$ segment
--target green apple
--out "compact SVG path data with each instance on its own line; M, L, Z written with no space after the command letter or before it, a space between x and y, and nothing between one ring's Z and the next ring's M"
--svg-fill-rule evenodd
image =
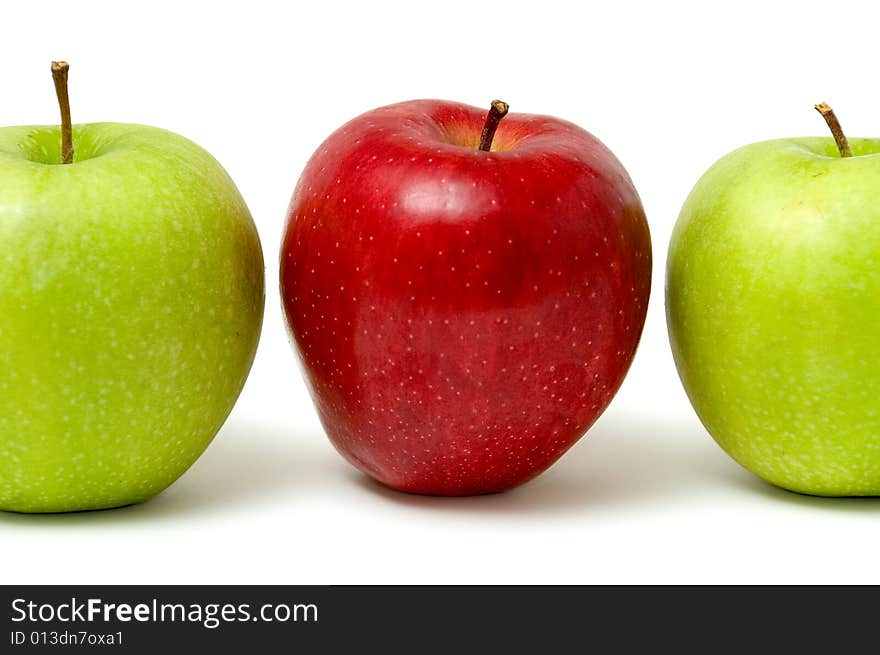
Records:
M841 156L833 140L826 138L794 138L757 143L729 153L707 171L687 198L670 241L667 272L667 319L672 350L683 385L701 421L720 446L744 467L771 483L798 492L827 496L880 495L880 139L852 140L852 156Z
M52 512L110 508L144 501L167 487L193 464L219 430L243 386L253 360L260 333L264 300L264 273L261 246L250 213L230 177L207 152L181 136L157 128L128 124L103 123L73 126L74 163L62 165L60 127L11 127L0 129L0 509L27 512Z

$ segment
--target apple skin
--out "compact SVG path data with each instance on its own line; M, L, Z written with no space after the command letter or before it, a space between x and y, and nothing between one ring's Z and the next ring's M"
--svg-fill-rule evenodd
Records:
M56 512L107 508L141 502L160 492L186 471L211 441L234 404L251 366L260 333L264 295L262 250L249 211L228 175L209 154L185 138L153 127L100 123L74 126L75 163L59 165L59 127L10 127L0 129L0 509L22 512Z
M476 149L487 110L450 102L420 99L364 113L338 130L319 147L301 176L291 201L281 252L281 292L286 316L322 422L334 446L357 468L392 488L421 494L466 495L499 492L526 482L550 466L585 432L610 402L632 361L644 322L651 280L651 241L641 202L623 166L596 138L571 123L545 116L510 114L500 124L490 153Z
M702 423L724 450L749 471L778 486L806 494L834 496L880 495L880 252L880 140L850 139L855 156L842 160L830 138L796 138L757 143L737 150L720 160L701 178L685 203L670 242L667 273L667 309L670 340L681 380Z

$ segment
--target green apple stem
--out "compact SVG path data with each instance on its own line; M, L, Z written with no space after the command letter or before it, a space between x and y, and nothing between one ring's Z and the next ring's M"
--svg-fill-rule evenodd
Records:
M507 103L499 100L493 100L486 118L481 135L479 146L479 150L488 152L491 148L495 133L500 122L508 112L509 107Z
M834 138L841 157L844 158L852 156L851 148L839 122L831 107L825 101L815 105L815 109L822 115L831 131Z
M64 61L53 61L51 65L52 74L61 114L61 137L62 141L61 152L61 164L72 164L74 152L72 138L72 130L68 89L68 76L69 64Z

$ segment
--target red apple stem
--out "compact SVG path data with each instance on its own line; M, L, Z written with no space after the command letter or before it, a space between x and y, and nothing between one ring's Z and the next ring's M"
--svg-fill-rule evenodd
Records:
M479 146L479 150L489 152L497 129L500 122L508 112L509 108L508 104L499 100L493 100L486 118L481 135Z
M825 101L815 105L815 109L822 115L831 131L834 138L841 157L844 158L852 156L852 151L838 119L829 105Z
M69 64L64 61L52 61L51 68L52 74L61 114L61 164L72 164L74 151L72 139L72 130L68 89L68 78Z

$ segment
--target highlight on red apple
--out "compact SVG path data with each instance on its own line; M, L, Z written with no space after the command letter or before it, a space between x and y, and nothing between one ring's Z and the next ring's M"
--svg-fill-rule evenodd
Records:
M520 485L544 471L587 431L613 398L632 361L644 323L651 283L651 239L640 199L622 164L598 139L570 122L547 116L507 113L507 104L496 100L488 110L440 100L417 100L368 111L337 130L316 151L301 176L290 203L280 257L280 284L287 321L325 430L340 453L357 468L392 488L421 494L462 495L498 492Z

